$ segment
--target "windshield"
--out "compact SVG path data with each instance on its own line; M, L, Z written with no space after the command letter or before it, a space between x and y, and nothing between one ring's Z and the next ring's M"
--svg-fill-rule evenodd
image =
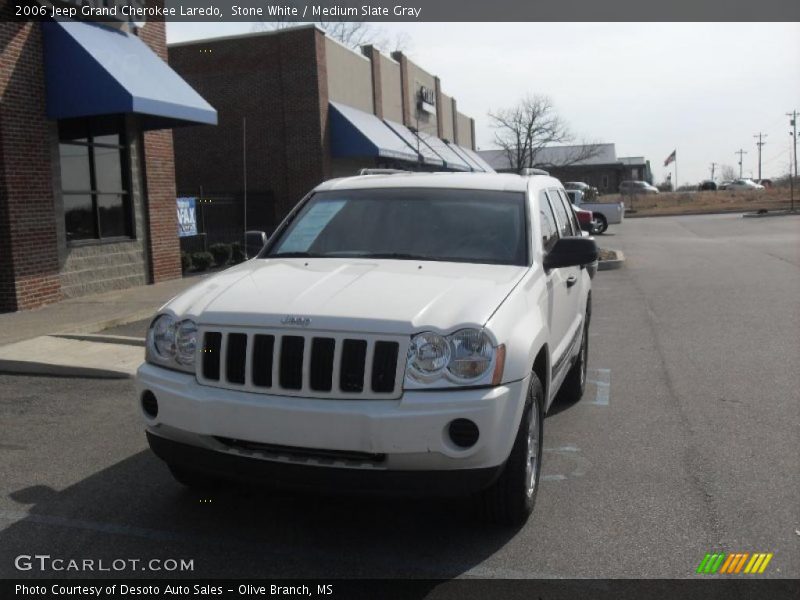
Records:
M263 257L361 257L519 265L527 265L527 242L524 193L481 190L392 188L388 189L350 190L320 192L311 197L291 223L270 246L270 251Z

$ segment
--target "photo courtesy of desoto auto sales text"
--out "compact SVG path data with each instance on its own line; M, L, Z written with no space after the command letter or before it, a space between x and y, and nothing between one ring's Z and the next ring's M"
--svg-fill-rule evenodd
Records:
M797 150L800 103L800 3L617 0L0 0L0 600L169 599L316 600L795 600L800 597L800 183Z

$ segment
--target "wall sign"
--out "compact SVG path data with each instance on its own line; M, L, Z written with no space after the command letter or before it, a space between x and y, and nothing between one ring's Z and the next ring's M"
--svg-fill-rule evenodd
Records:
M420 86L418 94L418 108L422 111L428 113L435 113L436 109L436 102L435 91L432 89L424 86Z
M193 197L182 197L177 199L178 233L179 237L197 236L196 205L195 206L196 199Z

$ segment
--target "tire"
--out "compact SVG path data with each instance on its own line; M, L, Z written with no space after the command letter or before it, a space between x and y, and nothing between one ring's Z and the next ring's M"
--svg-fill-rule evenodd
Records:
M219 485L219 480L199 472L174 465L168 463L168 467L174 479L189 489L201 491L213 489Z
M539 485L542 453L544 396L543 388L536 374L532 372L525 406L519 428L510 455L502 472L497 481L483 493L484 505L487 519L493 523L508 526L520 526L525 523L533 510Z
M587 312L584 326L580 352L577 359L574 363L564 380L559 391L559 400L568 404L572 404L578 402L584 394L586 381L588 354L589 312Z
M595 232L599 234L603 234L608 228L608 224L607 220L605 216L599 213L594 213L594 217L597 225L596 224Z

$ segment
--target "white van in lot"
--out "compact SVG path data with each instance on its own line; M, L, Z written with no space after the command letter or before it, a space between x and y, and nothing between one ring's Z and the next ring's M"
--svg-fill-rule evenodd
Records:
M283 486L405 493L483 494L489 518L510 525L524 522L534 505L540 474L544 415L558 391L574 400L582 395L585 383L591 301L589 266L598 258L594 239L583 237L560 181L550 177L488 174L406 174L356 176L324 182L301 201L275 232L258 257L209 278L168 302L153 320L147 338L146 360L137 373L138 400L151 449L167 464L178 482L201 487L222 479L239 479Z

